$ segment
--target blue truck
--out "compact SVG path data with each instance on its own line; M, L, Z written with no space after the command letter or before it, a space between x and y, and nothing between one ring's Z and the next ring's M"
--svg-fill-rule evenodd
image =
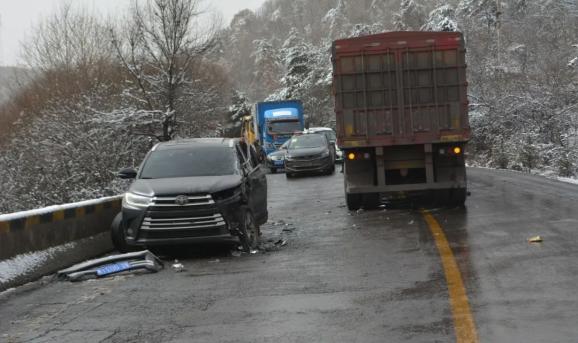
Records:
M298 100L287 100L283 101L261 102L256 105L255 127L259 141L264 150L267 155L274 152L292 136L296 132L304 130L304 114L302 102Z

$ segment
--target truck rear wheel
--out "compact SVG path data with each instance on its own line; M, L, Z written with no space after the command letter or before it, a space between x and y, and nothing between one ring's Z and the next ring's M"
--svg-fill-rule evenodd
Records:
M368 193L363 195L363 200L364 208L367 209L373 209L377 208L380 204L380 194L378 193Z
M348 209L352 211L359 210L357 209L361 208L362 202L362 195L360 194L346 194L346 201Z
M464 188L458 188L456 189L451 189L449 192L449 206L456 207L464 207L467 195L467 190Z

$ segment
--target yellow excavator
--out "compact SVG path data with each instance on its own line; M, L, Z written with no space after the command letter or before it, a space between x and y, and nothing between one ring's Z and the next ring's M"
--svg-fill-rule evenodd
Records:
M242 140L254 146L258 154L260 162L265 161L266 157L265 151L262 148L255 129L255 124L253 115L247 115L242 118L241 135L241 140Z
M241 136L246 142L250 144L255 145L257 141L257 136L254 127L254 119L252 115L247 115L249 116L244 116L242 119Z

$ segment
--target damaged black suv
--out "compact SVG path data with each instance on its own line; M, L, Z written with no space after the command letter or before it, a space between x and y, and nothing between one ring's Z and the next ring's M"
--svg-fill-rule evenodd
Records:
M181 244L228 240L239 240L245 250L255 249L260 235L259 227L268 220L267 201L267 185L266 176L260 165L257 152L253 146L236 139L202 138L159 143L147 154L138 172L130 167L119 172L119 177L126 179L135 179L123 199L122 210L113 221L111 235L115 247L122 252L141 247L176 244Z

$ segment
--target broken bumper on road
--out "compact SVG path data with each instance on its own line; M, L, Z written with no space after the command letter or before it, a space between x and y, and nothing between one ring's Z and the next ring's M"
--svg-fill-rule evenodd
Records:
M57 273L58 278L70 281L79 281L90 278L102 277L125 272L140 271L157 272L164 268L162 261L158 257L147 250L144 251L110 256L81 263L66 269L62 270Z

